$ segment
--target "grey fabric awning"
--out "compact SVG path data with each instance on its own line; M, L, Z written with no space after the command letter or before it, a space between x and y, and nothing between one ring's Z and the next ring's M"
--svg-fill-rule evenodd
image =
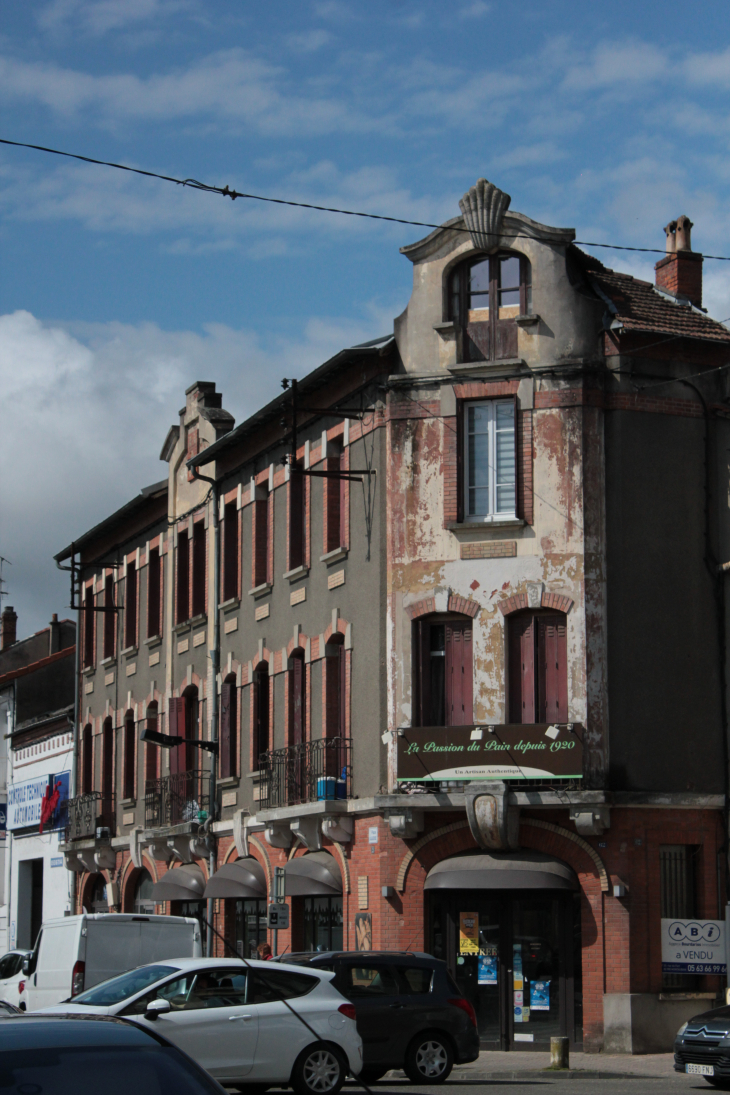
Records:
M175 900L203 900L205 888L205 878L202 870L198 865L190 863L167 871L161 880L154 884L151 897L156 903Z
M329 896L342 894L342 881L340 869L334 857L328 852L320 851L306 854L289 861L285 867L286 877L286 896Z
M515 889L544 889L577 890L579 885L576 875L568 865L543 853L528 851L524 852L471 854L446 859L435 865L429 872L423 889L475 889L492 890Z
M267 891L266 875L264 869L254 857L249 856L221 866L207 883L204 894L205 898L224 898L242 899L247 898L266 899Z

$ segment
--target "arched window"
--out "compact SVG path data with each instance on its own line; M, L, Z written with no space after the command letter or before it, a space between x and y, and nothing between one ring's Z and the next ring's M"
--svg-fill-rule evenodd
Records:
M148 871L143 868L138 876L136 881L133 900L133 910L134 914L151 915L155 914L155 903L152 897L153 881Z
M565 613L544 611L517 613L507 617L508 658L507 675L508 722L533 724L550 723L563 723L568 721L567 654L567 623Z
M124 727L124 754L123 799L135 799L136 769L136 729L133 711L128 711L125 716Z
M434 614L414 621L413 640L413 725L429 727L469 725L473 723L473 673L472 638L473 622L470 618Z
M507 252L501 252L491 256L482 255L470 259L456 267L451 274L449 288L449 318L455 322L457 333L457 359L463 362L502 359L516 357L518 345L516 318L532 313L532 287L530 262L525 256Z
M178 735L186 739L179 745L170 749L170 775L176 775L194 770L194 747L189 743L189 739L198 737L199 706L198 689L194 684L184 690L182 698L171 698L169 702L169 734Z
M83 729L82 734L82 794L89 794L93 789L93 739L92 728L90 724L86 724Z
M253 706L251 727L253 770L259 769L261 755L269 750L269 729L270 709L269 669L268 662L263 661L255 668L252 685L253 691L252 700Z
M344 737L346 733L346 666L343 636L336 632L331 637L325 648L325 657L323 667L325 675L324 691L325 695L324 734L325 738Z
M220 775L222 779L235 775L237 771L238 711L238 698L235 674L231 674L226 677L221 687L220 732L219 748L220 752Z

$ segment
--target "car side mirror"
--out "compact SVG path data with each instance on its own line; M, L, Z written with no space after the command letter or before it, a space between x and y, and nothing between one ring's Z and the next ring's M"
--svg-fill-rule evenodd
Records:
M147 1006L144 1016L148 1021L156 1021L160 1015L169 1013L171 1009L170 1001L158 998L150 1002Z
M22 965L22 971L24 975L28 976L30 973L30 955L23 956Z

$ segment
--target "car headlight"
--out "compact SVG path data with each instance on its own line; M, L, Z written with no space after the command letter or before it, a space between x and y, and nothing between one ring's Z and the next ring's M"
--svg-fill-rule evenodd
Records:
M678 1039L682 1037L688 1026L688 1022L685 1022L680 1028L677 1033L676 1038Z

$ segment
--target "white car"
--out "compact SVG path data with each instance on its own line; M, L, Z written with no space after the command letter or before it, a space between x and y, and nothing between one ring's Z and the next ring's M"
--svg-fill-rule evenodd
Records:
M15 950L5 954L0 960L0 999L18 1007L26 979L22 969L23 959L32 952L25 950Z
M185 958L145 965L102 983L64 1003L45 1009L40 1013L87 1014L125 1016L153 1029L183 1049L225 1086L290 1084L298 1095L336 1095L349 1072L356 1076L362 1068L362 1041L357 1031L355 1009L331 984L334 973L265 961Z

